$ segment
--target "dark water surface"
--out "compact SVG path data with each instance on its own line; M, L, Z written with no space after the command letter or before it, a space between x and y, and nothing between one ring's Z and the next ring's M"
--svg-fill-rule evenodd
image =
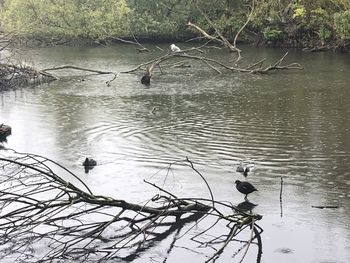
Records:
M142 74L120 74L109 88L104 82L111 76L80 76L78 71L60 71L61 80L33 88L26 88L0 93L0 122L12 126L13 135L9 137L7 146L21 152L29 152L44 155L61 163L73 171L89 185L93 191L131 201L141 201L149 198L153 190L143 183L143 179L153 177L170 163L189 157L210 183L216 199L230 201L237 204L243 201L243 196L234 188L234 181L244 177L234 170L241 160L254 164L254 171L246 178L260 190L250 196L250 201L257 205L254 211L263 215L259 225L264 229L262 262L333 262L350 263L350 54L304 53L292 49L285 62L300 62L306 69L302 71L283 71L266 75L226 74L218 75L210 69L196 63L190 68L179 68L163 69L163 74L156 72L151 86L146 88L138 82ZM120 72L158 55L156 48L152 54L138 54L132 46L119 45L115 47L80 48L76 47L43 48L24 51L23 55L28 62L40 68L69 64L90 68ZM179 196L210 197L204 183L180 167L170 179L170 187ZM252 62L265 57L271 62L283 55L285 50L243 48L244 59ZM86 155L94 157L100 164L87 175L80 165ZM211 51L218 60L228 55L223 51ZM339 209L318 209L311 206L334 205ZM280 180L282 176L284 181L281 208L280 203ZM256 254L250 253L246 262L253 262ZM232 260L239 262L239 257Z

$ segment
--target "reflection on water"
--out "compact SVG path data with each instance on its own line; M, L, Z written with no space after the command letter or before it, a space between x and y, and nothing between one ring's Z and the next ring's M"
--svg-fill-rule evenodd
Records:
M146 89L139 83L140 75L118 75L118 79L109 87L105 86L106 76L86 76L83 82L79 72L60 72L66 76L74 74L74 78L63 77L60 81L38 87L5 92L0 95L0 121L12 126L14 134L9 137L7 146L23 152L41 154L58 161L74 171L96 192L131 200L142 200L149 197L143 179L152 176L170 163L188 156L205 176L218 200L227 200L242 206L243 196L235 189L234 180L247 180L260 190L249 197L254 211L264 216L260 224L264 229L263 238L263 262L350 262L349 216L350 212L349 176L350 154L350 103L350 91L348 87L349 55L324 53L320 54L306 54L295 51L290 53L288 61L299 61L306 70L273 73L266 76L234 74L217 75L209 69L196 66L184 69L163 69L163 74L157 72L151 86ZM131 68L139 63L155 56L155 54L138 54L129 46L85 48L66 47L29 50L26 55L34 60L37 67L43 68L55 65L69 64L118 72ZM200 181L189 176L180 166L173 183L178 195L208 197L208 193ZM247 49L245 59L254 59L266 56L273 59L283 54L285 50ZM254 169L247 178L235 171L241 161L254 165ZM86 175L81 164L88 155L97 160L98 165ZM284 179L283 192L283 217L279 197L281 175ZM313 206L336 205L340 209L317 209ZM223 51L214 51L216 57L227 56Z
M253 212L253 210L257 205L257 204L252 203L248 201L245 201L240 203L236 206L240 211L247 212Z

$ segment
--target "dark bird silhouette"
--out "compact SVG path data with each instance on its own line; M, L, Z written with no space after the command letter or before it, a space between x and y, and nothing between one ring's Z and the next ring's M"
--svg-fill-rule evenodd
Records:
M236 171L241 173L246 177L248 176L248 172L250 172L250 168L246 166L244 166L241 164L237 167Z
M90 172L88 171L94 168L93 167L97 165L97 163L94 159L86 157L85 161L81 164L84 166L85 172L86 173Z
M83 162L83 166L96 166L97 164L97 163L94 159L86 157L85 161Z
M236 187L237 189L240 193L245 194L245 200L247 200L247 195L255 191L258 191L251 183L247 182L242 182L238 180L235 181Z
M246 200L246 201L239 203L236 207L240 210L244 212L250 212L258 205L253 203L252 203Z

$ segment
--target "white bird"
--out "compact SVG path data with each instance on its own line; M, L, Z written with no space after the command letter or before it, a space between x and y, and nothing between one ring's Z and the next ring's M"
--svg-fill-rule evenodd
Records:
M171 44L170 47L171 51L174 52L178 52L182 50L177 46L175 44Z

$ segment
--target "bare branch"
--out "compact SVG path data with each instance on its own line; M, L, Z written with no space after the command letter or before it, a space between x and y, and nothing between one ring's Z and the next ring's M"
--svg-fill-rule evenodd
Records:
M0 259L6 260L15 258L19 261L32 262L98 262L110 260L117 260L126 261L132 257L144 255L144 251L157 245L161 241L167 242L169 236L173 235L167 254L169 256L174 246L181 248L177 243L181 237L181 242L186 239L187 253L191 252L196 257L202 257L204 261L209 258L218 258L236 242L234 237L255 221L261 219L260 215L241 212L235 208L232 204L216 201L205 178L198 170L194 169L192 161L189 166L195 173L200 175L210 191L211 199L197 198L177 198L176 195L150 182L144 181L162 192L142 204L130 203L124 200L103 196L94 195L84 183L79 181L90 192L86 192L77 186L62 179L59 174L63 175L69 171L55 162L44 157L25 153L19 153L7 149L0 151L0 166L2 170L0 174L0 244L2 248ZM198 243L203 245L198 248Z

